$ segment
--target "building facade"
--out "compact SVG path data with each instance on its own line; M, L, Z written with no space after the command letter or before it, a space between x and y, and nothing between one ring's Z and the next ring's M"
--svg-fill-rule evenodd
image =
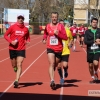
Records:
M99 17L100 13L99 14L100 10L100 6L99 3L100 5L100 0L74 0L74 17L73 21L77 23L78 24L83 24L81 23L86 24L90 24L90 21L93 16L95 17Z

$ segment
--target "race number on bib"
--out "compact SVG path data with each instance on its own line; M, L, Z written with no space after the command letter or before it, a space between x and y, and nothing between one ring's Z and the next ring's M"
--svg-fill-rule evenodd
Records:
M50 45L58 45L58 40L55 36L51 36L50 39Z
M76 30L73 30L73 33L76 33Z
M91 47L91 50L94 50L99 48L99 46L95 44L94 43Z
M81 31L84 32L84 30Z

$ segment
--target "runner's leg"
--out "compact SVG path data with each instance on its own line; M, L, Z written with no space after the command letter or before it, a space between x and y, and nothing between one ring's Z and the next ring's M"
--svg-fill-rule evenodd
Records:
M73 43L74 41L73 46L73 51L77 50L76 49L76 38L74 38L74 39Z
M17 63L16 58L12 58L11 61L12 67L13 67L15 72L17 72Z
M17 65L16 56L17 58L16 50L9 50L10 60L11 60L11 64L14 69L15 72L17 72Z

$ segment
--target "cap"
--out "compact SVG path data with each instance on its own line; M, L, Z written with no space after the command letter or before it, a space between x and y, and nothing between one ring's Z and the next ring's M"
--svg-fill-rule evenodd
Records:
M24 14L18 14L17 17L21 17L20 16L24 18Z

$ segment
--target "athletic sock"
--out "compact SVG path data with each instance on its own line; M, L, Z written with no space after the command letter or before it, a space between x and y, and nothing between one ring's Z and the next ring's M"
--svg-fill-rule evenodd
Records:
M53 80L55 79L51 79L51 82L55 81Z
M64 67L64 72L67 72L68 66L66 67Z
M63 78L62 69L60 68L59 67L58 72L60 76L60 78Z
M94 76L93 76L90 78L94 79Z

